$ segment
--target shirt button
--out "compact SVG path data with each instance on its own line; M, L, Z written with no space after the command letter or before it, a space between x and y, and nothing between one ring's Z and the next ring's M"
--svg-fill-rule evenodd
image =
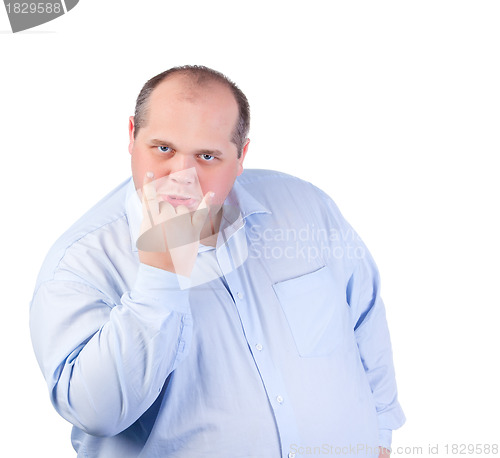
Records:
M291 452L288 454L288 458L295 458L296 456L296 454L292 452Z
M284 398L280 395L279 394L276 398L276 399L279 404L283 404L284 400Z
M263 345L259 343L255 345L255 346L258 351L262 351L263 349Z
M241 299L244 297L244 294L241 292L237 292L237 296L240 300Z

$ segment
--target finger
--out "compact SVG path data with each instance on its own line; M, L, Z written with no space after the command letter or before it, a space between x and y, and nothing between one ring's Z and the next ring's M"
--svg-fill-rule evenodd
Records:
M180 215L184 215L189 213L189 209L185 206L184 205L181 205L177 206L175 210L176 210L176 214L179 216Z
M207 193L202 200L193 215L192 218L193 225L200 227L203 225L208 215L210 206L216 193L211 192L207 192Z
M147 172L144 177L143 182L143 198L149 203L157 200L156 183L154 180L154 176L153 172Z
M203 198L198 206L197 210L200 210L204 208L210 208L210 206L212 203L214 199L215 193L213 192L207 192Z
M165 221L170 219L176 216L176 212L174 206L169 203L170 202L164 201L160 201L159 204L159 221Z
M151 225L154 225L154 221L159 213L159 206L157 198L156 187L154 180L154 174L151 172L147 172L144 177L143 183L142 194L142 200L143 208L145 208L150 221Z

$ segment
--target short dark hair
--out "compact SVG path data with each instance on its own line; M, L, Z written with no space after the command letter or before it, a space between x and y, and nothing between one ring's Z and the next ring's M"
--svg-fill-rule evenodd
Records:
M237 103L239 112L238 119L232 134L231 141L237 146L238 158L241 156L248 135L250 124L250 110L248 101L244 93L238 88L236 84L223 74L208 67L195 65L185 65L171 68L155 76L145 83L137 98L134 119L134 138L138 131L146 123L147 106L150 95L157 86L168 77L174 74L187 75L192 81L192 82L199 86L209 82L218 82L229 88L233 94Z

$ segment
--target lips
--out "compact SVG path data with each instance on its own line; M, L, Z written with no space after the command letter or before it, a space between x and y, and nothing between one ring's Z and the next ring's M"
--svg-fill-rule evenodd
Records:
M190 196L173 194L168 194L170 195L165 195L164 194L163 199L175 207L182 205L188 207L193 207L198 204L198 199L196 199Z
M167 197L173 200L176 200L183 201L191 199L191 197L190 196L174 195L168 195Z

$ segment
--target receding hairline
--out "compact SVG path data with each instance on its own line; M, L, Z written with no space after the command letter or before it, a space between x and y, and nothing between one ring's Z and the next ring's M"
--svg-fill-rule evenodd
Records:
M150 105L151 97L170 81L178 79L181 84L178 91L174 96L179 98L185 100L195 103L201 100L213 89L222 89L229 95L230 95L239 113L239 108L236 98L228 85L216 79L205 80L201 81L196 81L188 74L179 74L175 73L168 76L154 87L148 97L145 106L146 112Z
M245 95L236 84L222 73L204 66L196 66L187 65L180 67L174 67L151 78L142 88L137 98L134 119L134 138L137 133L147 122L151 94L163 83L176 76L184 79L187 88L184 97L191 98L200 97L202 93L202 88L212 85L221 87L225 87L230 91L237 106L238 116L231 135L231 141L236 144L238 151L238 157L240 157L247 140L250 124L250 109L248 101Z
M227 82L220 79L212 75L203 75L206 77L201 77L186 70L179 70L165 76L162 80L157 83L153 89L149 92L141 111L142 118L140 123L140 127L144 127L148 122L148 117L150 109L151 98L156 93L168 82L174 80L179 80L182 84L178 92L174 95L181 99L195 103L202 100L207 93L212 88L224 89L231 97L237 110L234 129L238 123L240 112L238 102L230 86Z

